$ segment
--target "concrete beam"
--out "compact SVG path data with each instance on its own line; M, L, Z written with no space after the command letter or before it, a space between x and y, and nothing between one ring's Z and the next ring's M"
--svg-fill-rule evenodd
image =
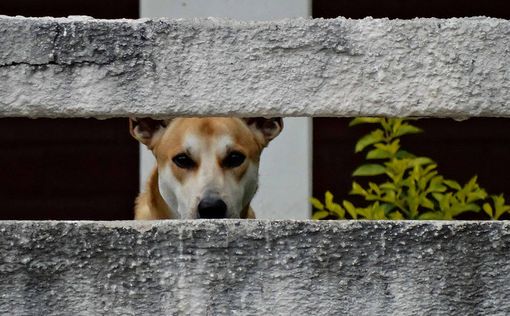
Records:
M510 21L488 18L391 20L385 19L350 20L341 18L329 20L292 19L275 22L242 22L218 19L173 20L167 19L118 20L112 21L75 17L71 19L7 17L0 18L0 116L62 117L169 116L221 115L350 116L368 115L457 117L482 116L510 116Z
M224 314L263 315L503 315L510 313L510 224L506 222L411 222L334 221L328 222L302 221L278 221L199 220L195 221L127 222L0 222L0 315L172 315L220 315Z

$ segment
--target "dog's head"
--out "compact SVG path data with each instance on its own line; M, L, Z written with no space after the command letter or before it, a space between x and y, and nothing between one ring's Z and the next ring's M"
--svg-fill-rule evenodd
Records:
M153 152L157 162L159 192L176 216L184 219L203 218L242 218L248 210L250 202L258 188L258 174L259 158L264 147L282 131L284 121L279 118L177 118L164 121L148 119L130 119L131 134Z

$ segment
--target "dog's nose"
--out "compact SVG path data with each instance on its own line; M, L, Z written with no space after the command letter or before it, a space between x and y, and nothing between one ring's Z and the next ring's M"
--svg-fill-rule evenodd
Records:
M200 218L210 219L215 218L225 218L226 216L227 206L224 201L218 198L214 197L204 198L198 205L198 211Z

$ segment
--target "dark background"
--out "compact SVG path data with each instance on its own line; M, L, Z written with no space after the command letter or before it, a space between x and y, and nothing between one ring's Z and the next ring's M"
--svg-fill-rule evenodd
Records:
M478 175L479 183L491 194L510 193L510 166L506 160L510 155L510 124L508 119L490 118L474 118L459 123L451 119L422 119L412 123L424 129L424 134L405 136L402 140L403 148L417 155L430 157L438 163L440 173L449 178L464 183L474 175ZM338 200L346 199L357 200L349 195L353 179L351 175L355 168L363 163L365 154L354 154L354 147L357 140L375 127L373 125L347 128L350 119L328 118L314 118L313 123L313 195L322 199L325 191L330 190ZM316 0L313 3L313 16L327 18L342 16L353 18L362 18L368 16L379 18L385 17L406 19L418 17L437 17L441 18L478 16L482 15L510 19L510 1L470 1L434 0L430 1L414 0L384 0L380 1L360 0L355 1L345 0L336 1ZM464 219L480 217L471 213Z
M107 120L83 119L52 119L0 118L0 198L1 202L0 219L93 219L100 220L123 219L132 219L134 202L139 186L139 162L138 143L130 136L127 119L123 118ZM88 15L97 18L139 18L138 0L127 0L120 1L92 0L49 0L45 1L27 0L0 0L0 15L48 16L63 17L70 15Z
M126 119L121 118L103 121L92 119L52 119L1 118L0 123L0 197L2 201L1 219L131 219L134 199L138 191L139 181L138 143L129 136ZM505 160L510 156L510 126L507 119L478 118L462 122L445 119L421 119L415 124L426 130L424 134L407 136L403 140L403 147L416 154L428 156L439 162L439 170L447 177L464 182L477 173L480 183L491 193L510 192L510 168ZM362 18L367 16L396 18L437 17L445 18L483 15L510 19L510 1L394 0L343 0L339 1L315 0L313 4L313 17L333 18L339 16ZM313 195L321 198L326 190L330 190L340 199L347 198L352 181L351 173L363 160L363 155L353 153L355 141L370 130L370 126L347 127L349 119L325 118L314 118ZM36 1L32 0L1 0L0 15L49 16L88 15L97 18L138 18L138 0L113 1L83 0L76 1L62 0Z
M85 15L103 19L131 18L135 19L139 17L139 9L138 0L46 0L0 0L0 15L9 15L11 16L20 15L28 17L41 17L45 16L60 17L66 17L70 15Z
M506 0L402 0L381 0L377 1L371 0L313 0L312 8L314 17L333 18L340 16L357 19L369 16L376 18L388 18L411 19L417 17L434 17L441 18L460 17L483 16L502 18L508 19L510 15L510 1Z

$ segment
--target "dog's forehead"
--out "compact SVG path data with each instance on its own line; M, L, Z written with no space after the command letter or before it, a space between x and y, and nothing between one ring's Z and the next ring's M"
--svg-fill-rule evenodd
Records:
M197 133L191 132L183 136L182 146L185 151L193 153L197 153L199 151L211 150L216 151L223 151L228 149L234 147L234 141L231 135L227 134L220 134L204 135Z
M165 156L177 154L179 152L196 148L200 151L207 147L213 146L220 152L224 148L244 149L247 155L255 157L260 154L261 149L249 127L240 119L236 118L218 117L212 118L179 118L172 120L167 129L163 138L158 145L157 151Z
M179 118L171 121L169 128L177 132L198 134L203 135L214 135L230 133L243 132L247 131L245 124L241 120L233 118L213 117L206 118Z
M182 141L184 142L187 135L195 135L195 137L214 141L222 139L224 141L229 138L234 142L241 138L247 138L251 136L251 132L244 122L235 118L226 118L218 117L216 118L184 118L177 121L171 127L170 133L177 133L182 135L183 137Z

